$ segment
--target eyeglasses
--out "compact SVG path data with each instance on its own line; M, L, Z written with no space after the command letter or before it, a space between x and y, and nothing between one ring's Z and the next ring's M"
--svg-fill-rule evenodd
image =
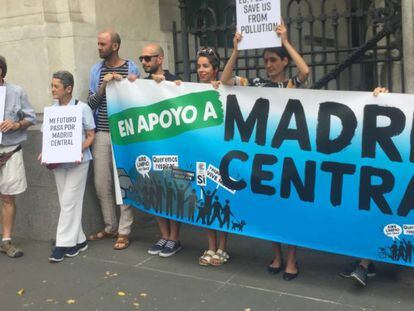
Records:
M140 55L139 60L142 64L143 61L148 62L150 62L152 58L160 56L158 55L144 55L146 56L141 56Z
M219 59L219 57L218 56L213 49L205 47L205 48L200 49L197 53L197 56L203 56L210 55L214 56L218 61Z

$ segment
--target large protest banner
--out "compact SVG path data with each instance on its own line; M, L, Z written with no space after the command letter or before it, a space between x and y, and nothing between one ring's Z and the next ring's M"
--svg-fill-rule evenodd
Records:
M378 98L367 92L348 92L220 86L217 91L207 84L183 83L180 87L166 81L158 85L153 81L139 80L133 83L124 81L109 84L107 90L111 135L124 201L150 213L205 227L342 254L412 266L414 227L414 131L413 126L414 96L403 94L381 94Z

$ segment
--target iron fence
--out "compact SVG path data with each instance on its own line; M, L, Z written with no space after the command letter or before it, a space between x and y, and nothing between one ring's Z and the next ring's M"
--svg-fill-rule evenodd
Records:
M309 87L342 90L369 90L378 85L385 85L394 91L404 92L403 59L401 21L401 0L281 0L282 16L288 29L289 39L306 61L312 70ZM206 45L213 46L220 52L222 69L231 53L232 41L236 26L235 0L228 0L221 9L214 8L215 0L205 0L195 8L191 1L179 0L181 15L180 29L173 23L174 52L176 73L180 75L187 81L197 81L196 68L196 56L199 48ZM240 51L236 67L236 74L248 77L265 76L261 50ZM294 64L289 65L289 75L295 72Z

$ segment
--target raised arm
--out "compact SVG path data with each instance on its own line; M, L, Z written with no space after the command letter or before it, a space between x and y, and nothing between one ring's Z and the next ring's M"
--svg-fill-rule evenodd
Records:
M306 82L310 73L310 69L303 58L302 57L296 50L293 45L289 42L288 37L287 30L285 25L283 21L282 22L282 23L276 27L275 31L277 35L281 38L282 44L285 48L288 53L295 64L297 68L298 72L298 76L301 82L304 83Z
M220 81L224 84L227 85L234 85L234 81L232 77L235 64L237 60L238 54L238 43L241 41L242 37L241 33L236 32L236 33L233 39L233 50L231 55L225 66L225 67L222 73Z

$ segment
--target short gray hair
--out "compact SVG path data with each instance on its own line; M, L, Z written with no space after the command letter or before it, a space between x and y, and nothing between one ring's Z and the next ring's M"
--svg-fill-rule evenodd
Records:
M62 83L65 89L69 86L72 86L73 89L74 83L74 78L72 74L68 71L60 70L62 71L58 71L53 74L53 78L61 80Z

